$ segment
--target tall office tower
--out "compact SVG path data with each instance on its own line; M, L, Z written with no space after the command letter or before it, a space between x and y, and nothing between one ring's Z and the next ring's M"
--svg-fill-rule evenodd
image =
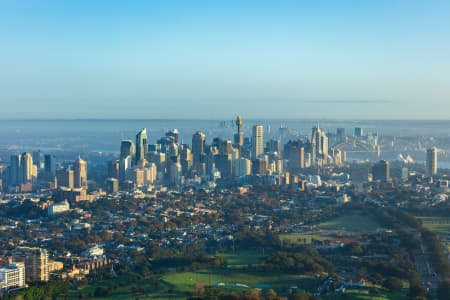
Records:
M58 187L66 187L71 189L74 188L74 171L69 169L58 169L60 170L56 170L56 176Z
M266 152L272 153L276 153L279 158L281 158L281 142L280 140L270 139L266 144Z
M438 148L434 147L426 150L426 172L427 176L432 176L437 174L438 165L437 156L437 149Z
M12 185L16 185L20 184L21 180L20 171L20 167L21 155L19 154L17 155L12 155L10 158L9 178L9 184Z
M345 137L345 129L343 128L337 128L337 132L336 133L337 137L337 141L340 142L344 141Z
M231 157L231 154L218 154L214 156L214 163L216 168L220 171L221 177L222 178L224 179L228 179L232 178L233 174L233 165Z
M79 157L75 160L74 165L74 187L76 188L80 188L87 189L88 185L87 184L87 165L86 161L85 161Z
M143 128L136 136L136 164L140 161L144 161L146 158L148 149L147 134L146 128Z
M121 160L127 157L128 156L134 157L135 155L135 146L133 141L131 140L123 140L121 143L120 154L120 158Z
M241 128L243 124L243 121L241 117L239 116L237 116L235 123L237 127L238 131L237 132L234 136L234 143L239 149L242 145L243 147L244 140L244 136L242 132L241 133Z
M325 164L328 157L328 138L325 132L322 131L318 123L317 125L313 127L312 131L311 142L311 152L312 164L317 164L319 160L321 160L325 162Z
M263 129L263 125L255 125L253 126L252 135L252 160L257 159L260 155L264 153Z
M53 179L55 175L56 171L56 157L52 155L48 154L47 154L45 155L44 156L44 172L45 170L47 177L48 175L48 179Z
M113 161L109 161L108 164L108 177L113 178L114 178L118 179L120 176L120 160L115 160Z
M378 180L383 182L390 181L390 165L389 161L385 160L380 160L380 161L374 164L372 168L372 176L374 181Z
M201 163L203 163L202 158L203 154L205 154L205 145L206 137L204 133L200 131L197 131L192 137L192 147L193 163L196 167Z
M155 164L156 163L150 163L148 167L144 168L144 180L145 184L150 185L148 184L153 184L154 182L157 178L157 168Z
M32 158L34 163L37 167L39 170L41 167L41 151L39 150L37 151L33 151L32 154Z
M233 168L235 177L241 177L245 176L250 175L252 171L252 167L251 160L242 157L234 161L234 166Z
M117 178L107 178L105 181L105 189L108 194L110 194L115 193L119 191L119 182Z
M25 265L25 276L27 282L44 281L49 281L48 262L48 254L46 249L39 248L23 247L17 247L13 252L13 260L19 262L23 262Z
M180 163L172 163L169 168L169 184L172 185L176 185L180 184L182 168Z
M127 179L126 177L127 171L127 170L131 168L132 164L132 156L130 155L122 159L120 159L119 174L119 178L121 183Z
M305 150L303 142L300 140L296 140L298 141L289 141L285 146L284 153L285 151L285 157L287 160L287 167L288 171L293 172L297 172L301 169L305 168Z
M231 140L224 140L220 142L219 154L228 155L232 154L233 152L233 148Z
M169 131L165 134L167 138L168 136L172 141L174 143L178 144L179 142L179 131L176 129L172 129L174 130Z
M19 167L20 173L20 183L28 183L32 181L33 175L33 162L32 155L29 153L24 152L26 153L22 153L20 161L20 169Z
M364 133L363 129L359 127L355 127L354 130L354 136L357 137L361 137L365 134Z
M180 155L180 162L182 166L182 172L184 176L188 175L188 174L191 169L192 165L192 155L191 150L188 146L184 147L183 148Z

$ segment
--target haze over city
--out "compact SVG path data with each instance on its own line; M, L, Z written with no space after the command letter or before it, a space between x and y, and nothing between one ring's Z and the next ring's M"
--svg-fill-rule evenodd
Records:
M1 35L0 62L0 118L11 118L227 118L242 110L248 118L447 119L450 112L450 70L449 1L309 1L298 1L62 1L1 1L0 6L0 31ZM22 109L16 114L18 104Z
M207 1L94 1L0 1L0 300L126 300L133 299L150 300L450 300L450 1L427 0Z

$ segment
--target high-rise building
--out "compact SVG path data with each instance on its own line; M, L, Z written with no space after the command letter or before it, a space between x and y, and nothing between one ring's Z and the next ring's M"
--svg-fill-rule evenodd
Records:
M21 155L19 154L17 155L12 155L10 158L9 177L9 181L10 185L18 185L21 183L20 168Z
M279 158L281 158L281 141L278 139L270 139L266 144L266 152L272 153L276 153Z
M107 178L105 182L105 189L107 193L112 194L110 193L115 193L119 191L119 182L117 178Z
M87 162L79 157L75 160L74 165L74 187L76 188L80 188L87 189L88 186L87 181Z
M437 149L438 148L434 147L426 150L426 172L427 176L432 176L437 174L438 165L437 156Z
M19 263L13 263L4 268L0 268L0 280L2 291L0 292L6 291L6 292L19 289L26 287L25 278L25 267L23 263L17 262Z
M264 153L264 149L263 130L263 126L261 125L255 125L253 126L252 135L252 159L257 159L260 155Z
M180 135L178 129L174 129L170 131L169 130L166 134L165 133L166 137L171 138L173 143L178 144L179 142L179 137Z
M311 154L312 164L318 164L319 160L326 164L328 157L328 138L325 132L322 131L318 123L317 125L313 127L312 131L311 140Z
M136 136L136 165L139 161L143 161L146 159L147 155L148 147L147 136L147 132L146 128L143 128Z
M373 180L377 181L378 180L384 182L390 181L390 165L389 161L385 160L380 160L380 161L374 164L372 168L372 174Z
M13 257L14 261L19 262L23 262L25 265L25 275L26 281L30 282L39 281L49 281L48 264L48 255L47 250L42 248L22 247L17 247L13 252Z
M363 129L359 127L355 127L354 130L354 136L357 137L361 137L365 134L364 133Z
M250 160L242 157L234 161L234 173L235 177L241 177L246 176L251 174L252 170L252 165Z
M193 163L195 167L196 167L203 162L201 158L205 153L205 145L206 137L204 133L200 131L197 131L192 137L192 149Z
M39 170L41 167L41 158L42 154L40 150L36 150L38 151L33 151L32 154L32 158L34 163L37 167Z
M337 140L338 142L342 142L345 138L345 128L337 128L336 137L337 135Z
M56 157L52 155L48 154L44 155L44 170L49 180L53 178L54 178L56 171Z
M114 160L108 162L108 177L113 178L117 178L117 180L120 176L120 160Z
M56 171L56 176L58 187L65 187L70 189L74 188L74 171L69 169L60 169Z
M233 168L232 170L233 165L232 163L231 154L218 154L214 156L214 160L215 166L220 172L221 174L221 178L225 179L229 179L232 178L233 174Z
M121 142L120 153L120 158L121 160L127 157L128 156L134 157L135 153L135 146L133 141L131 140L124 140Z
M285 157L287 160L287 167L288 171L293 172L298 172L300 168L301 169L305 168L305 150L303 142L299 140L295 141L289 141L285 146Z
M24 152L26 153L22 153L20 160L20 169L19 167L20 173L20 183L28 183L32 181L33 177L33 162L32 155L29 153Z

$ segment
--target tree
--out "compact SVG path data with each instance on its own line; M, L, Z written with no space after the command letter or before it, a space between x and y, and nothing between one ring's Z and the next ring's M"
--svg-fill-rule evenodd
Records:
M267 289L265 290L264 290L262 294L264 299L269 300L275 300L277 296L276 292L272 289Z
M402 280L396 277L390 277L384 282L384 286L390 290L393 291L397 291L403 288L403 284Z
M437 291L437 297L439 300L450 299L450 281L448 278L447 280L443 280L439 285Z

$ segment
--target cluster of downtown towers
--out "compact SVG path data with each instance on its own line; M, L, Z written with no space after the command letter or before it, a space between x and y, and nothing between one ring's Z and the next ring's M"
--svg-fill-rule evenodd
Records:
M214 138L210 144L206 145L206 135L200 131L193 133L191 146L180 143L179 131L175 129L168 132L154 144L149 144L146 128L138 132L135 140L122 140L119 159L108 164L108 171L107 190L113 191L118 189L119 184L124 186L133 185L141 186L154 183L157 179L170 186L191 183L200 183L219 179L225 181L239 180L252 176L278 178L283 177L306 167L323 165L331 163L340 164L345 160L345 152L337 150L330 154L327 135L318 125L313 127L311 139L306 141L300 140L290 141L282 148L281 141L274 139L264 142L264 125L256 125L252 126L252 134L250 138L245 137L241 130L242 120L239 116L236 120L237 130L233 140Z

